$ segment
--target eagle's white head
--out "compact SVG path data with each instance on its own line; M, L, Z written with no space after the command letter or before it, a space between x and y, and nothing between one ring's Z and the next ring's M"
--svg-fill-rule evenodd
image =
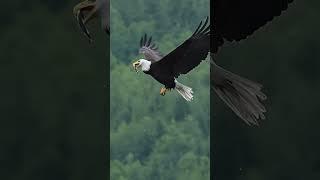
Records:
M150 69L151 63L152 62L144 59L139 59L139 60L135 62L132 64L136 72L138 72L138 70L140 67L142 71L149 71Z

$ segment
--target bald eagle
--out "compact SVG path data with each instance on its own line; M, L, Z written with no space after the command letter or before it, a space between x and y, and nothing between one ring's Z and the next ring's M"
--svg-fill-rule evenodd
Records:
M97 16L100 16L101 21L101 25L105 32L109 35L110 35L110 17L109 13L110 11L110 7L109 0L98 0L94 1L88 0L86 0L76 5L73 10L73 13L75 17L78 22L79 26L84 34L89 40L91 42L92 42L92 38L89 31L86 26L86 22L87 23L92 19Z
M180 83L175 79L182 74L186 74L200 64L202 60L206 58L210 49L210 25L208 25L208 16L204 23L201 21L194 33L185 41L182 44L165 56L162 56L160 52L157 49L156 45L152 43L152 36L148 40L147 35L141 38L140 43L140 48L139 52L145 55L145 59L140 59L132 64L137 73L140 68L144 73L149 75L159 82L165 86L160 89L160 95L165 95L169 90L174 89L186 100L190 102L193 98L193 92L191 88Z
M276 16L280 15L282 11L286 10L288 6L294 0L215 0L213 3L212 19L213 23L213 32L211 38L212 45L211 46L211 59L215 55L224 43L226 41L239 41L245 39ZM219 66L212 60L211 63L211 84L213 85L213 89L217 94L232 110L235 113L250 126L251 124L258 125L258 119L265 119L264 113L267 111L260 101L267 99L265 94L261 92L262 85L237 75L226 70Z

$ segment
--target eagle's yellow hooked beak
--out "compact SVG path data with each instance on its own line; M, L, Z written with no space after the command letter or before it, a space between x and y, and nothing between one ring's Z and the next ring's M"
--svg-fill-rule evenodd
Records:
M138 67L140 66L140 62L138 61L137 61L132 64L135 71L138 72Z

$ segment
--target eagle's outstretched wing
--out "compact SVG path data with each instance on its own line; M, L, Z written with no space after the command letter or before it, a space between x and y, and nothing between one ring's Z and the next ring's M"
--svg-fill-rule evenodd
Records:
M156 44L152 42L152 36L149 37L149 40L147 34L145 34L145 35L141 37L140 42L140 46L139 53L144 55L146 60L148 60L152 62L153 63L159 61L162 57L161 53L158 50L158 48Z
M177 77L181 74L185 74L187 73L200 64L202 60L205 60L208 54L210 47L210 25L208 25L208 16L203 24L202 20L198 27L191 37L189 38L183 43L174 50L157 62L152 64L154 70L159 74L163 74L167 76L170 75Z
M246 38L259 28L263 26L270 21L275 17L280 15L282 11L287 9L289 3L293 2L293 0L234 0L215 0L213 6L213 24L212 28L213 28L211 52L216 53L218 49L224 42L224 40L231 41L239 41Z

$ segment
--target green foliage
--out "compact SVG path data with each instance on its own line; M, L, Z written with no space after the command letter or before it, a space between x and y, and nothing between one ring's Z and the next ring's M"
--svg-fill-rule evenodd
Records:
M249 128L241 121L213 95L212 112L209 108L209 93L208 62L203 63L189 74L178 79L194 89L195 100L188 104L174 90L163 97L159 95L160 84L142 73L134 73L131 66L132 61L138 58L138 46L140 38L145 32L153 36L161 51L166 54L190 35L197 25L209 12L208 0L112 0L111 17L112 32L111 43L111 119L110 123L111 139L111 180L200 180L209 179L209 111L212 116L211 121L216 180L287 180L320 179L319 112L320 71L319 36L320 27L317 20L320 16L319 6L320 0L296 1L287 12L246 40L234 45L227 44L217 56L218 63L227 69L264 84L264 91L268 95L266 120L262 122L260 128ZM109 59L107 38L101 30L99 21L90 22L90 29L95 43L89 44L86 38L81 34L72 14L72 7L81 0L37 0L31 1L11 0L3 1L4 5L0 13L1 18L0 39L1 122L0 131L0 180L72 180L107 179L105 156L108 148L106 141L106 125L109 121L104 109L106 103L104 86L106 73L105 64Z
M111 78L111 118L110 122L111 158L111 180L182 180L209 179L209 68L209 62L204 62L189 74L178 78L181 82L193 88L195 97L193 102L188 103L175 91L169 92L163 97L158 94L162 85L150 77L141 72L137 74L132 68L132 62L140 57L138 53L140 37L145 33L153 36L153 40L164 54L168 53L190 36L197 26L199 22L209 15L209 0L203 0L197 1L189 0L167 1L169 0L155 1L144 0L132 1L119 0L111 2Z

